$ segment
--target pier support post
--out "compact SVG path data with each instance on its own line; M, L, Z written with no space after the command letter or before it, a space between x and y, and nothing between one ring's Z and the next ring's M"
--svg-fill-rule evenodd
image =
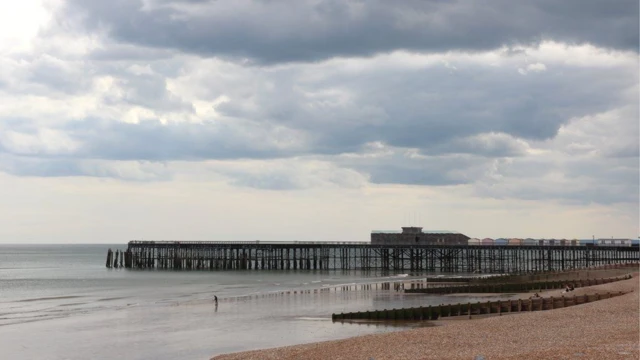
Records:
M106 266L107 268L111 268L112 264L112 259L113 253L110 247L108 250L106 262Z

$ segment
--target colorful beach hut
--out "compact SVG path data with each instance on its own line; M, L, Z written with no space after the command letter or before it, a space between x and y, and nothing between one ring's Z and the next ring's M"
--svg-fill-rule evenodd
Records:
M508 239L504 238L499 238L494 240L494 245L505 246L508 244Z
M468 241L468 245L475 245L473 246L481 245L481 240L477 238L470 238Z
M494 245L494 239L488 238L483 238L481 244L484 245Z
M508 240L508 244L511 245L522 245L522 239L516 238L512 238Z

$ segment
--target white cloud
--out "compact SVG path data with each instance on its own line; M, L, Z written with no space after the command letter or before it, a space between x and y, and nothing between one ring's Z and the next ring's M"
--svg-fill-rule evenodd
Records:
M21 155L60 155L71 154L79 148L79 143L71 138L66 134L58 130L54 130L45 128L40 128L31 133L23 133L7 130L0 132L0 146L13 153Z
M57 1L43 0L22 0L20 1L6 1L0 2L0 54L20 53L32 49L32 41L37 37L39 30L46 26L51 18L50 6L56 5Z
M536 63L532 64L528 64L526 68L519 68L518 71L520 74L525 75L528 73L533 72L542 72L547 70L546 66L544 64L540 63Z

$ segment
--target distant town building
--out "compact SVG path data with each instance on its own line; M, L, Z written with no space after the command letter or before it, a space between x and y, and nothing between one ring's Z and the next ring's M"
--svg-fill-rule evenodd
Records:
M374 245L467 245L469 237L460 233L449 231L424 231L422 227L402 227L402 231L372 231L371 236L371 244Z
M600 238L602 239L597 239L597 244L601 246L631 246L632 241L630 240L632 239L616 239L608 238L610 239L604 238Z

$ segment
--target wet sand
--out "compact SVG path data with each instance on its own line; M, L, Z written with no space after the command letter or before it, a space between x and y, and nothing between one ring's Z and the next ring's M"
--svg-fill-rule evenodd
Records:
M632 279L606 284L577 289L567 294L562 294L562 290L553 290L539 293L543 296L581 295L585 293L633 291L629 294L582 305L548 311L542 311L467 320L442 320L437 322L445 326L430 327L391 333L362 336L348 339L223 355L213 358L222 360L249 359L455 359L472 359L481 354L486 360L505 359L636 359L640 358L639 343L639 280L637 272ZM520 297L528 297L532 294L521 294Z

